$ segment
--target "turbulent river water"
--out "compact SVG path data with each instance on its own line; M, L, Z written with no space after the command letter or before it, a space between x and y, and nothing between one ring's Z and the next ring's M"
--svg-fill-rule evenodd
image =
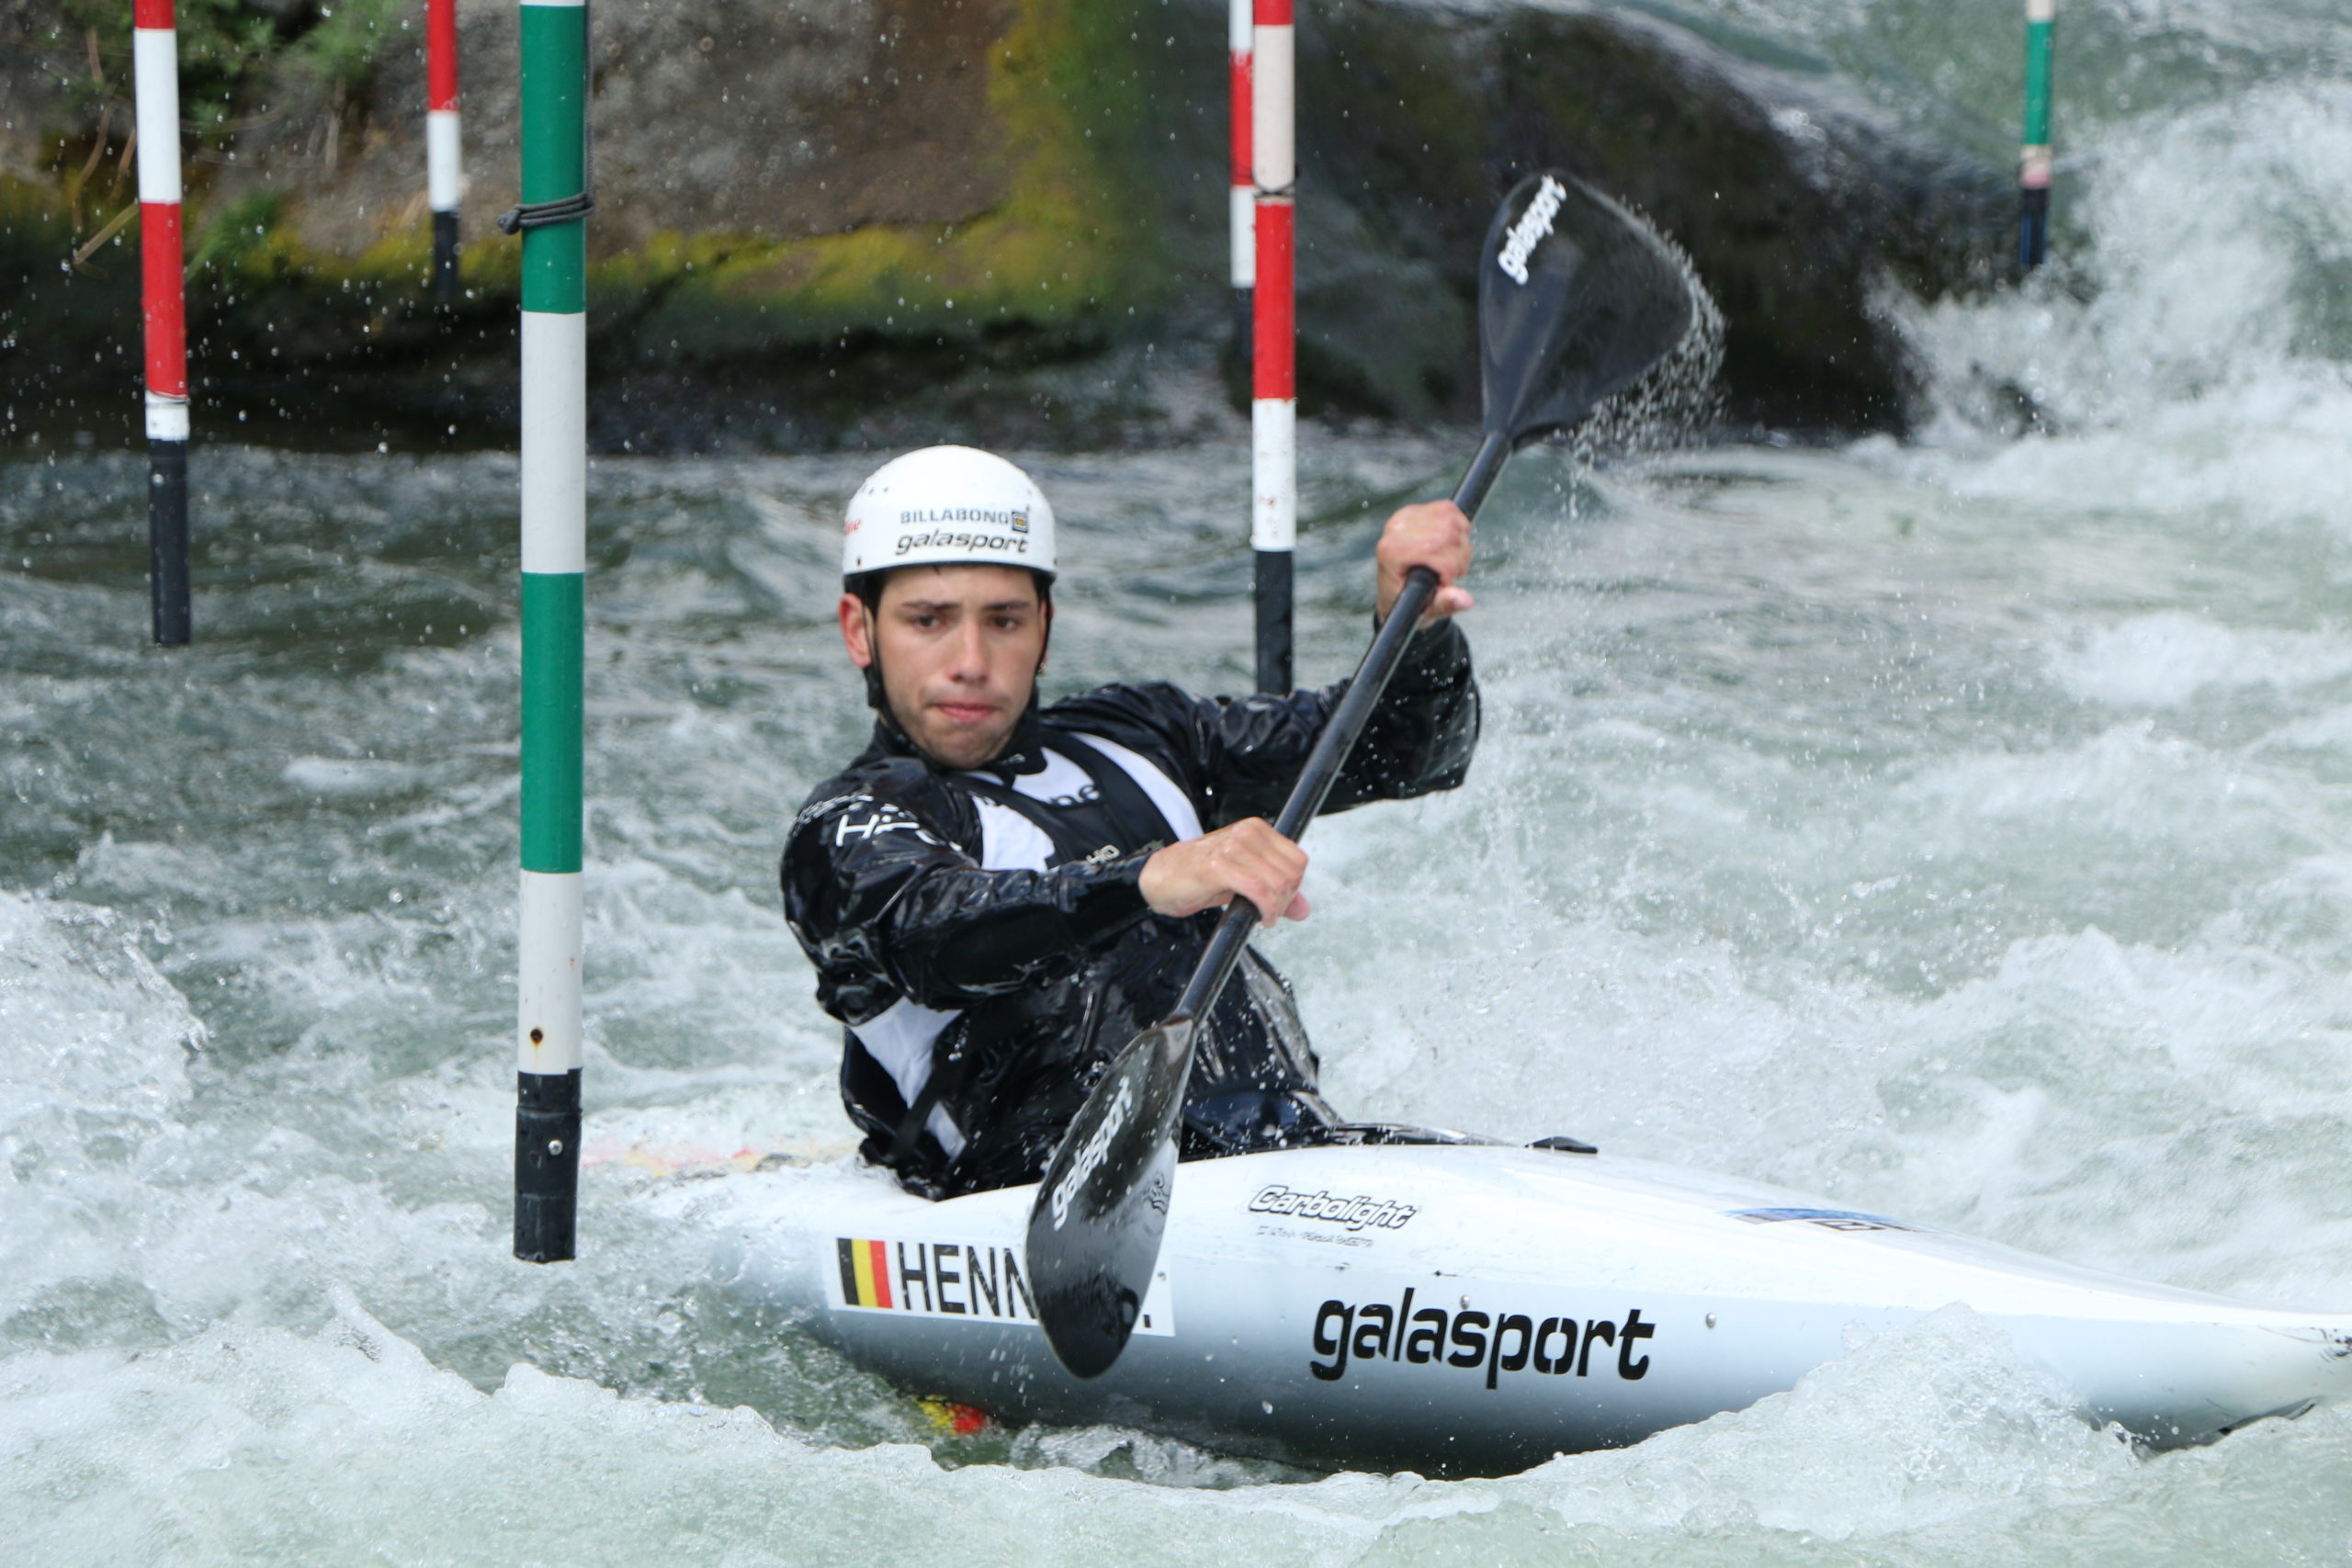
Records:
M581 1262L536 1269L506 1258L515 840L514 464L204 449L196 647L147 649L136 457L22 456L0 465L0 1510L22 1562L2318 1562L2352 1551L2352 1411L2264 1424L2201 1450L2146 1455L2068 1415L2064 1394L1964 1312L1874 1339L1754 1409L1493 1482L1306 1474L1114 1429L942 1432L917 1403L719 1292L702 1251L639 1202L655 1164L838 1147L837 1044L777 912L773 867L791 806L858 743L865 720L828 624L837 513L870 458L599 462L591 476L588 957L591 1128ZM2352 93L2327 82L2332 10L2268 6L2260 19L2120 2L2086 9L2069 255L2024 291L1927 308L1891 299L1928 373L1918 434L1829 451L1716 446L1577 471L1555 454L1522 458L1483 519L1474 637L1488 705L1479 761L1460 793L1317 827L1311 919L1270 943L1302 991L1334 1100L1353 1114L1544 1135L1773 1180L2133 1275L2277 1303L2352 1306ZM1149 675L1227 690L1246 682L1245 446L1031 458L1067 529L1053 684ZM1363 636L1370 544L1387 506L1451 483L1455 440L1308 438L1302 667L1340 674ZM1994 62L1952 86L1928 71L1942 6L1783 10L1774 25L1883 95L1924 78L1958 109L2000 104Z

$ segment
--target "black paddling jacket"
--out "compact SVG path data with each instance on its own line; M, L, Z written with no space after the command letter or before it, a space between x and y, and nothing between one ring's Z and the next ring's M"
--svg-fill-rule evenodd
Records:
M786 920L817 968L820 1005L847 1026L842 1092L868 1158L892 1167L909 1189L936 1198L1036 1179L1093 1080L1122 1044L1171 1010L1216 924L1216 910L1177 920L1152 914L1138 889L1142 863L1159 847L1250 816L1274 817L1346 682L1283 697L1196 698L1166 683L1105 686L1027 713L1006 752L982 770L951 771L923 756L886 716L865 754L813 792L791 828L781 867ZM1200 1032L1185 1113L1191 1154L1277 1143L1334 1118L1317 1094L1317 1066L1285 981L1251 950ZM1450 619L1418 633L1323 810L1455 788L1464 778L1479 725L1468 644Z

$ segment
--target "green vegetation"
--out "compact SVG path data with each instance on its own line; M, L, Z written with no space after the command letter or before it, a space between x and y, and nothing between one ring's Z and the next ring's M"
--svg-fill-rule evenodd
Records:
M182 118L201 135L225 140L245 94L265 79L285 39L273 17L239 0L177 0L175 11L181 64L180 93ZM62 17L84 35L91 57L89 74L70 78L70 90L79 107L95 107L112 97L127 102L130 98L132 7L123 0L62 0Z
M184 120L198 135L224 141L254 107L254 96L275 80L351 93L368 84L384 41L399 34L401 19L414 7L406 0L335 0L274 13L241 0L175 0L175 21L179 48L181 107ZM129 98L131 64L132 8L125 0L59 0L64 23L84 36L95 63L88 74L72 78L71 90L79 107L95 107L110 96Z
M421 20L423 6L413 0L331 0L321 6L306 28L288 44L283 56L288 78L327 91L356 92L368 84L384 44L403 35L402 20Z

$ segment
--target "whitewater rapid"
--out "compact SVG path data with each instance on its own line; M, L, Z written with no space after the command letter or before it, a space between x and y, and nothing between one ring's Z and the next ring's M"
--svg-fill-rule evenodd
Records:
M2300 1562L2339 1558L2352 1521L2352 1412L2263 1424L2208 1449L2148 1457L2069 1416L2064 1393L1963 1309L1873 1340L1755 1409L1495 1482L1302 1474L1113 1429L943 1432L918 1404L729 1298L700 1248L642 1202L654 1167L781 1148L821 1159L842 1145L836 1039L775 908L775 861L792 805L859 743L865 719L830 628L835 518L869 457L597 462L590 481L587 1169L580 1263L536 1269L506 1258L515 842L514 468L503 457L314 457L211 447L200 454L197 645L148 649L134 457L20 455L0 471L0 1517L28 1562ZM1333 1100L1352 1114L1544 1135L1770 1180L2144 1278L2275 1303L2352 1306L2352 524L2346 524L2352 96L2326 81L2233 72L2276 41L2245 35L2159 116L2109 103L2081 133L2073 253L2022 291L1926 308L1888 296L1925 368L1918 435L1815 452L1760 444L1666 454L1582 475L1555 453L1523 457L1482 518L1474 638L1487 708L1481 755L1462 792L1317 825L1310 919L1269 944L1299 987ZM1028 456L1069 536L1051 684L1149 675L1227 690L1247 682L1246 446L1155 453ZM1370 543L1387 507L1450 484L1459 441L1316 434L1305 447L1301 670L1340 674L1364 636ZM1871 41L1815 6L1808 37L1841 60Z

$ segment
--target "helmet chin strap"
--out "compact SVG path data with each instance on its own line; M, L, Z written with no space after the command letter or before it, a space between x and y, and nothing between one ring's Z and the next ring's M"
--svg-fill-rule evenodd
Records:
M881 657L878 619L874 607L861 600L860 606L867 639L868 659L862 671L868 705L905 738L905 730L889 706L881 670Z
M928 758L930 754L915 741L889 703L882 673L878 622L874 608L860 602L867 636L868 660L863 670L867 705L900 740ZM1049 595L1041 600L1045 636L1033 679L1033 688L1028 708L1035 708L1040 698L1034 681L1046 670L1054 605Z

